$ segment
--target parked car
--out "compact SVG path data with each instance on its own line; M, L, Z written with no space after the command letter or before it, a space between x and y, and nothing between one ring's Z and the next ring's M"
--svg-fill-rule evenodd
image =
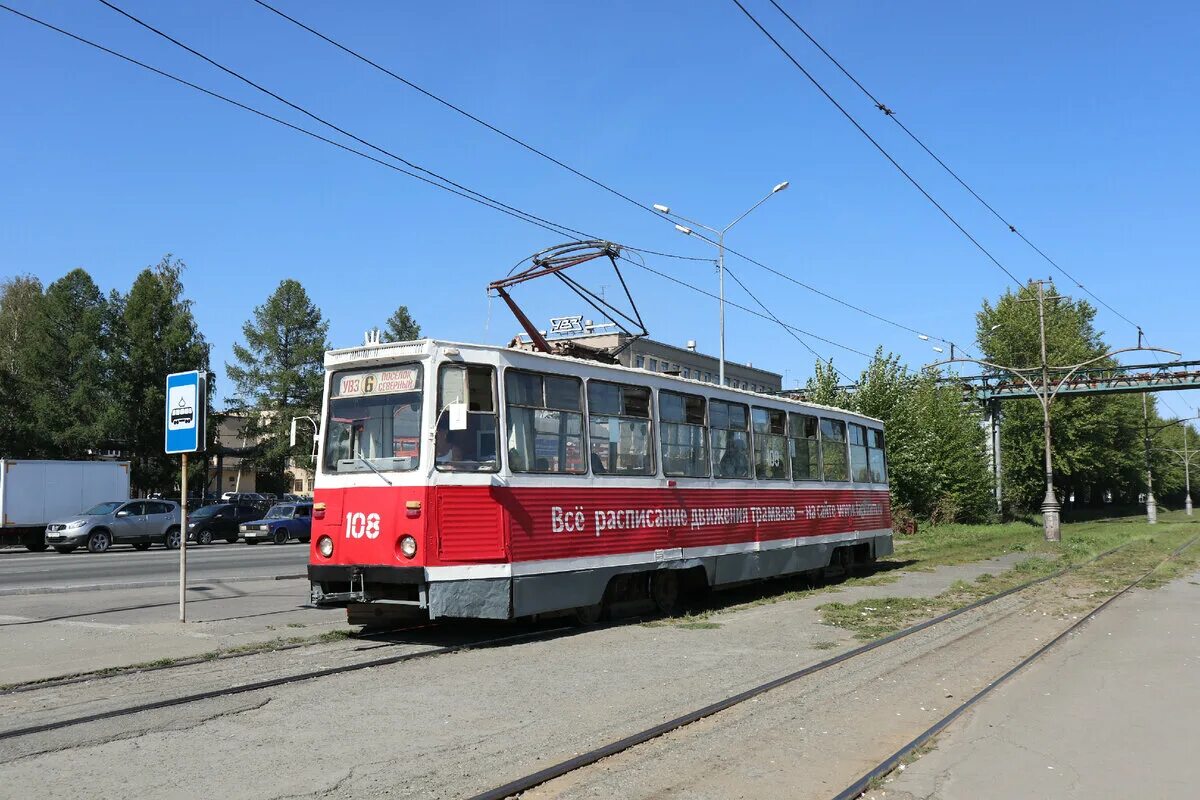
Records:
M222 496L222 502L238 505L244 505L257 506L261 509L267 509L271 505L263 495L257 493L237 492L225 492Z
M259 507L248 505L235 505L227 503L204 506L189 514L187 529L188 540L201 545L211 544L213 540L222 538L232 544L237 542L239 537L239 526L248 521L259 519L263 515Z
M60 553L68 553L85 544L90 552L97 553L106 551L114 544L131 544L136 550L145 550L155 543L163 543L169 550L180 547L180 510L177 504L167 501L144 500L101 502L76 516L52 522L46 526L45 541Z
M290 503L273 505L264 517L241 525L240 531L247 544L256 545L261 541L268 540L278 544L284 544L293 538L305 543L310 540L312 507L311 503Z

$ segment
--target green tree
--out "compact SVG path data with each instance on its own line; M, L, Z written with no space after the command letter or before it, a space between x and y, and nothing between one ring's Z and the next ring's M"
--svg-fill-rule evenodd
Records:
M933 371L911 374L894 354L884 354L881 347L858 379L856 389L838 403L849 410L884 421L892 503L898 512L906 511L918 517L940 521L982 521L991 515L992 504L990 471L985 450L986 436L980 425L980 413L956 387L944 385ZM830 381L827 374L821 377L827 385Z
M244 344L234 344L235 364L226 364L226 371L234 386L236 395L230 400L231 410L247 417L246 434L260 444L260 454L253 461L265 480L264 488L283 488L288 456L303 454L307 449L299 446L293 453L289 443L289 431L292 417L312 414L320 408L323 385L323 363L328 325L299 282L286 278L265 302L254 309L253 318L243 325Z
M165 376L171 373L194 370L208 371L208 346L194 318L191 301L185 298L182 277L187 265L167 254L157 265L143 269L135 279L127 296L110 298L110 306L113 310L113 328L120 358L114 370L114 380L119 389L119 418L122 448L132 456L132 484L141 489L171 489L178 476L177 459L163 453L164 430Z
M408 341L419 339L421 335L421 328L410 314L407 306L402 305L396 309L387 321L382 337L383 342L393 342Z
M1141 399L1131 395L1104 395L1083 397L1059 396L1052 405L1052 448L1056 489L1064 501L1074 495L1078 503L1101 503L1107 490L1121 499L1132 499L1144 483L1139 475L1143 458L1141 440ZM1015 506L1029 510L1037 509L1044 495L1044 465L1041 405L1036 399L1006 401L1001 405L1004 496ZM986 360L1003 366L1032 367L1040 366L1040 342L1036 284L1005 293L994 305L986 300L977 316L977 340ZM1069 366L1100 356L1109 349L1094 326L1095 308L1085 301L1066 298L1045 302L1047 361L1051 366ZM1058 296L1052 285L1046 296Z
M849 408L850 401L846 392L838 388L842 379L834 367L832 360L827 362L819 360L815 363L813 375L807 380L802 395L810 402L832 407Z
M36 455L60 458L83 458L110 439L106 424L111 418L112 389L110 348L112 343L108 302L85 269L77 268L49 286L31 322L32 345L24 353L24 362L19 368L29 379L29 409L39 435Z
M43 432L37 426L26 401L33 385L25 370L29 354L35 343L33 329L34 321L39 316L43 297L43 286L37 278L27 275L13 277L0 284L0 456L23 457L33 454L38 450L37 440Z

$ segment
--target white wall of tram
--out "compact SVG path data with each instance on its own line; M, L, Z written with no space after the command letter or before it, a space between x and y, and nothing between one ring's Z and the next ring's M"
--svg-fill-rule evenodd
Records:
M802 413L883 430L881 421L834 408L719 386L673 376L653 374L634 368L590 362L561 356L524 352L503 347L424 340L417 342L374 345L327 352L325 360L326 373L320 430L328 431L332 374L343 371L384 367L417 362L425 368L422 441L420 467L410 472L384 472L392 486L465 485L504 485L514 487L560 485L566 487L645 488L667 486L669 481L680 488L696 488L786 491L857 490L887 490L887 483L811 480L765 480L752 478L672 477L664 476L658 437L658 392L664 390L703 396L709 400L731 401L757 407ZM649 387L652 391L651 452L656 470L650 475L629 476L557 473L512 473L503 457L504 417L499 426L501 464L499 472L441 472L434 468L433 435L438 415L436 405L438 368L445 363L483 365L495 368L496 405L502 415L506 406L503 371L508 368ZM324 434L319 444L315 489L387 486L380 476L369 471L340 474L327 472L324 464L326 441Z

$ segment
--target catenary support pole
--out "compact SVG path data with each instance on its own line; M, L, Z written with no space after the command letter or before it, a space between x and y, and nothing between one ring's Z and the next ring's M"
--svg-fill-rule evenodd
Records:
M1148 395L1143 392L1143 404L1145 455L1145 463L1147 483L1147 489L1145 499L1147 520L1148 524L1157 524L1157 510L1153 490L1151 455L1151 443L1148 418Z
M1184 426L1184 453L1185 475L1185 512L1187 516L1193 516L1193 505L1190 493L1190 460L1188 436L1189 432L1189 427L1186 423Z
M1044 305L1045 301L1044 282L1038 280L1038 300L1042 381L1040 395L1044 416L1044 448L1046 493L1041 507L1044 525L1044 537L1046 541L1059 541L1061 534L1060 504L1055 494L1053 480L1050 407L1051 403L1047 354Z
M188 494L187 489L187 474L188 460L187 453L182 453L181 458L181 499L180 532L179 587L179 622L186 623L186 580L187 568L186 564L187 546L187 512L186 503Z

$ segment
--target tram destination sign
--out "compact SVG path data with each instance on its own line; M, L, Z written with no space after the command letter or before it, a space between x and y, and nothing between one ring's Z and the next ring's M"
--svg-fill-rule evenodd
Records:
M350 397L379 394L390 394L413 391L417 388L418 378L418 370L414 367L409 368L382 370L341 376L337 388L337 397Z
M206 412L204 405L206 400L206 376L198 370L167 375L166 381L165 434L165 453L176 454L197 452L204 449Z

